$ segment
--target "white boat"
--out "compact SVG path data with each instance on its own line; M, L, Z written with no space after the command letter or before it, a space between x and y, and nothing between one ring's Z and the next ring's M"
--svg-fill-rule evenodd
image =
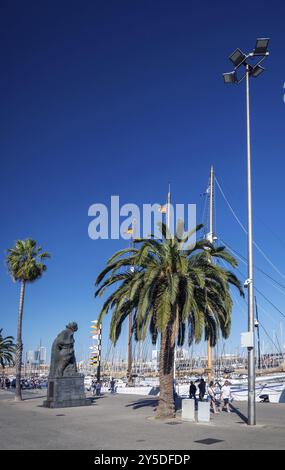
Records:
M274 403L285 403L285 374L274 374L266 376L261 376L256 378L256 400L257 402L261 401L260 396L263 395L268 395L269 402ZM119 380L116 385L116 389L117 393L140 395L159 396L159 383L157 378L147 378L141 383L134 387L127 387L125 383ZM248 392L247 385L247 377L246 378L224 379L223 377L219 382L222 386L225 380L229 380L231 384L231 388L233 399L236 401L247 401L247 396ZM190 377L189 383L177 384L176 387L176 393L183 398L189 397L189 384L191 379ZM103 388L102 392L108 392L108 389ZM193 382L198 379L193 377Z
M276 403L285 403L285 374L274 374L266 376L260 376L256 378L256 388L255 386L256 401L259 402L261 401L260 395L268 395L269 402ZM218 384L223 385L224 381L227 380L231 383L231 390L234 401L247 401L248 391L247 384L247 376L246 378L222 379ZM176 385L176 390L179 396L183 397L187 397L189 393L189 384Z

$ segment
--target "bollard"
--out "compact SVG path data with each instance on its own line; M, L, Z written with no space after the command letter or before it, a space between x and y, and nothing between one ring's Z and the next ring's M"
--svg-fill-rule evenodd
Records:
M199 400L198 405L198 422L203 423L209 423L210 421L210 402L205 401L201 402Z
M183 399L182 402L182 420L185 421L194 422L195 420L195 400L193 399Z

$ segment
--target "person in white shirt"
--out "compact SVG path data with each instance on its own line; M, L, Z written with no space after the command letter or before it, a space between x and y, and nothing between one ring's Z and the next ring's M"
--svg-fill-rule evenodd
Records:
M215 389L214 387L214 383L212 380L209 384L208 389L208 396L210 400L210 404L212 407L214 414L219 413L219 405L216 399ZM216 405L218 405L218 409L217 411Z
M223 410L225 407L227 412L230 413L229 402L231 398L231 390L229 381L226 380L224 384L221 389L221 398L224 402Z

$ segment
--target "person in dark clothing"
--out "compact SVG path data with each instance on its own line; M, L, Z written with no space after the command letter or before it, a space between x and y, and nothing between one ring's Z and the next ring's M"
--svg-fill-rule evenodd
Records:
M191 398L195 399L196 397L196 393L197 389L194 383L193 382L193 381L190 382L189 392L189 396L190 400Z
M114 378L112 378L110 382L110 389L111 393L115 393L115 385L116 383Z
M203 401L206 390L206 384L203 378L202 377L198 386L199 390L199 400L202 401Z

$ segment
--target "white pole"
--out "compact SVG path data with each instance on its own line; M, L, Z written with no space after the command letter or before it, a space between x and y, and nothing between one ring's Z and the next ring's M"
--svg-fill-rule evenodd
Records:
M253 346L248 348L248 425L255 425L256 423L255 383L255 358L254 335L254 311L253 276L253 251L252 228L252 201L251 178L251 156L250 133L250 109L249 86L249 65L246 65L246 116L247 138L247 176L248 198L248 277L249 281L248 290L248 331L253 335Z

